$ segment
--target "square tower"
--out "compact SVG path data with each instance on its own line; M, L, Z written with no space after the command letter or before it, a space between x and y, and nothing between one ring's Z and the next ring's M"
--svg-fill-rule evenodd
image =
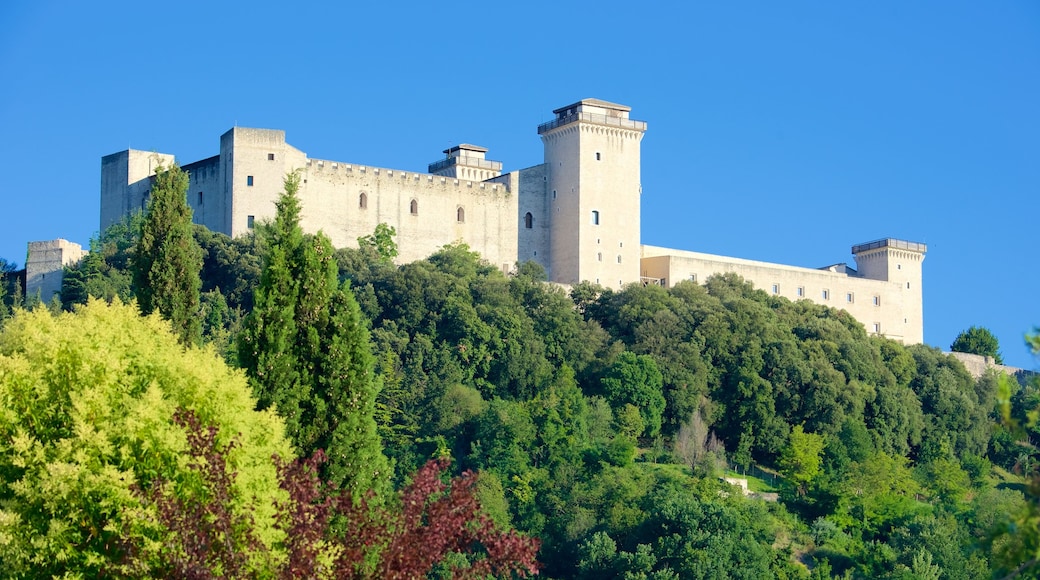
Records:
M537 127L544 144L550 256L548 267L549 280L572 285L587 280L614 289L639 280L640 264L640 144L648 124L628 118L630 107L595 99L586 99L555 110L553 120Z
M853 246L851 250L857 263L857 272L860 277L889 283L885 295L878 299L887 301L877 316L883 319L879 321L881 334L901 336L904 343L915 344L923 342L923 316L922 267L927 249L926 244L890 238L885 238Z

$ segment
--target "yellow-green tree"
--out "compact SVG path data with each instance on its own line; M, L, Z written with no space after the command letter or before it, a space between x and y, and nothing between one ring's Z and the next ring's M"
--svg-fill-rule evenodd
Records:
M168 534L139 491L162 479L180 496L206 502L208 491L188 462L186 430L172 419L179 408L194 413L204 424L213 426L235 472L233 509L252 518L255 534L266 546L248 564L260 575L269 563L266 556L282 537L275 524L275 499L282 494L272 456L292 457L281 420L271 412L257 412L244 375L227 367L212 351L181 346L165 322L154 316L142 318L136 308L115 301L110 305L95 300L71 313L53 314L45 309L18 312L0 331L0 552L4 575L15 577L96 577L131 573L122 569L128 546L144 546L144 562L160 563L156 551ZM136 574L155 575L157 570L137 570Z

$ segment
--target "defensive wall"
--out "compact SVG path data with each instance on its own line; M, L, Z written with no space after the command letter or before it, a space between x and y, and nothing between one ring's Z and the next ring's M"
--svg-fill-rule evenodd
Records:
M801 267L643 245L641 267L644 281L671 287L681 281L688 280L703 284L710 275L725 273L735 273L770 295L781 296L793 301L806 300L847 311L863 324L868 334L881 335L907 343L923 343L923 318L919 307L915 301L920 294L920 283L911 282L909 289L905 280L868 279L843 263L819 269Z
M554 110L554 119L537 127L544 147L544 164L503 174L502 163L486 158L486 148L464 143L444 151L445 157L428 165L426 173L312 158L286 142L284 131L235 127L221 135L219 154L182 166L190 175L188 198L197 222L234 237L249 232L261 220L273 219L285 175L296 170L300 175L301 225L308 232L324 231L335 247L356 246L357 238L372 233L381 222L397 230L398 264L423 259L447 244L462 241L493 265L507 271L519 262L533 260L543 265L551 282L568 285L586 280L616 289L640 281L671 286L684 279L703 283L710 274L734 272L769 294L845 309L859 320L868 332L911 343L923 342L922 263L926 249L922 244L887 238L853 247L857 270L842 264L813 269L641 245L640 212L642 194L640 144L648 124L629 118L630 107L595 99L588 99ZM130 150L102 158L101 229L144 206L156 166L173 164L173 155Z

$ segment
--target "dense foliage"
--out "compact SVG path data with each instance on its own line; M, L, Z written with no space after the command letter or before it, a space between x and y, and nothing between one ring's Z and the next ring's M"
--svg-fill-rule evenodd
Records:
M258 398L260 408L274 407L286 423L287 433L304 456L322 448L328 456L327 474L333 481L358 496L369 490L383 491L390 481L390 466L383 455L373 415L379 384L374 374L368 327L348 286L339 284L332 246L325 235L305 236L300 228L299 176L293 173L285 179L285 191L279 199L275 221L265 230L266 252L260 282L254 294L254 308L245 321L238 343L237 353Z
M299 451L330 449L330 491L342 483L353 499L338 510L362 523L358 497L373 489L395 505L372 472L380 472L402 491L433 457L453 456L454 470L480 473L465 479L486 520L537 537L545 575L557 578L971 578L1035 574L1040 533L1037 437L1040 388L992 373L975 380L957 360L925 345L907 346L867 334L846 312L767 295L732 274L712 277L703 286L685 281L672 288L634 285L614 292L584 282L566 291L545 283L542 268L529 262L507 277L462 245L447 246L425 260L397 267L392 229L384 227L359 240L359 248L333 251L323 235L305 236L299 229L299 203L289 194L279 202L279 218L252 237L233 240L195 228L204 251L202 316L206 339L248 370L261 406L279 410ZM433 575L476 561L457 551L434 566ZM748 478L753 498L721 480L723 476ZM105 279L117 280L119 251L108 253ZM342 446L333 433L344 424L360 443Z
M278 491L277 474L271 455L291 456L280 419L269 412L257 412L244 377L226 366L210 352L183 347L159 317L141 318L136 307L122 305L117 301L110 306L96 300L72 313L52 315L45 309L17 313L0 332L0 544L0 559L5 575L16 577L47 577L73 571L87 578L118 573L128 544L151 546L163 539L164 531L133 490L148 487L155 478L170 482L178 497L197 497L205 492L183 453L187 445L185 430L172 420L177 408L190 409L208 424L217 425L224 440L234 434L239 444L227 454L236 471L234 510L249 510L258 539L269 545L280 538L274 526L274 499ZM146 563L154 564L160 555L148 550Z

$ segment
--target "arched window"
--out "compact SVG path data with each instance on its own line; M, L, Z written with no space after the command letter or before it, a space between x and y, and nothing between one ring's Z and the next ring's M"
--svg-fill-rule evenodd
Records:
M457 222L460 223L464 223L465 221L465 212L463 207L458 207L457 210Z
M529 212L527 212L524 218L525 229L533 229L533 215Z
M413 199L410 203L410 211L411 215L418 215L418 205L417 200Z
M362 209L367 209L367 194L363 192L359 195L359 208Z

